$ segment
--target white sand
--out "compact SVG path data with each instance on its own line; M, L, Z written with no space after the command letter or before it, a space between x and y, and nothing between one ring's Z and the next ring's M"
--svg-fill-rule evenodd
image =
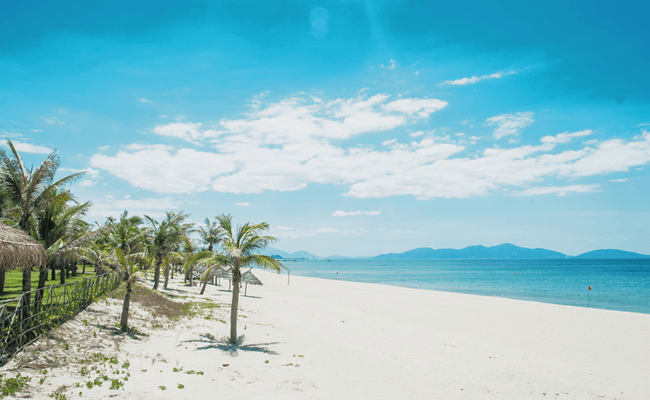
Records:
M116 336L95 326L103 321L108 326L118 321L119 305L96 304L54 334L81 340L81 351L74 343L67 351L44 338L34 345L44 350L37 358L27 351L1 369L7 377L16 370L33 377L28 394L42 399L58 389L69 398L186 399L220 398L229 399L502 399L544 398L579 399L650 399L650 315L590 309L484 297L292 276L288 287L286 276L255 270L255 274L264 282L264 286L248 286L249 297L241 296L240 334L246 334L246 346L235 353L229 352L226 345L201 335L210 334L218 338L228 335L228 325L213 319L195 318L174 323L152 318L146 311L137 308L131 322L149 336L139 341ZM110 369L107 363L102 364L110 379L125 375L110 373L116 369L131 373L123 388L110 391L110 381L92 389L73 387L92 379L98 374L81 377L73 358L98 351L119 356L119 364ZM229 302L231 293L209 284L205 296L216 302ZM45 376L35 370L45 363L59 356ZM172 287L196 293L200 290L175 281ZM211 312L213 317L228 320L228 308ZM120 365L128 359L131 365L123 370ZM184 373L191 370L203 371L204 375ZM42 376L48 377L42 385L37 382ZM153 329L157 323L166 327Z

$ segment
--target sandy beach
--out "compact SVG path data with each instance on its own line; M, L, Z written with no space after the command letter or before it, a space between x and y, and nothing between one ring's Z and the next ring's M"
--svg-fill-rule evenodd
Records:
M239 334L245 334L245 345L235 351L219 339L227 336L230 295L226 286L208 285L205 296L195 296L201 287L189 287L174 279L168 292L177 296L176 301L204 301L223 304L221 308L202 307L193 318L174 321L156 315L135 303L130 321L142 334L134 338L115 334L114 323L118 321L121 303L113 299L102 300L33 345L2 368L2 374L9 378L17 372L32 377L29 388L16 397L48 398L54 391L71 398L101 399L110 397L132 399L224 398L231 399L376 399L511 399L534 398L589 399L650 399L650 315L553 305L532 302L293 276L287 286L287 276L254 270L265 286L248 286L248 296L241 296ZM109 379L89 389L87 383L103 375ZM110 390L113 378L124 385Z

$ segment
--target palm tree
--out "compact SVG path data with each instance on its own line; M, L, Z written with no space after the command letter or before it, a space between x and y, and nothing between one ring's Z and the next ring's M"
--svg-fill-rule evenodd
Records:
M234 345L241 344L237 334L237 316L242 268L255 265L267 269L279 272L286 267L277 260L269 256L256 253L277 240L274 236L263 235L269 228L269 224L264 222L256 224L246 223L235 228L232 223L232 216L223 214L216 217L223 234L221 245L223 253L212 252L212 257L206 257L205 251L196 256L194 262L202 260L212 265L203 275L208 276L212 269L219 265L227 266L231 269L233 277L233 291L231 307L230 335L229 342Z
M106 238L107 245L114 248L119 248L123 253L126 256L134 252L139 252L143 250L144 246L144 232L140 227L143 221L141 217L137 216L129 216L128 211L124 211L118 221L114 220L109 220L110 224L112 228Z
M45 248L49 249L60 240L65 238L69 241L74 239L88 232L90 228L89 224L82 220L92 205L88 202L79 205L69 191L61 192L61 190L55 189L48 194L56 199L50 203L40 212L36 216L36 232ZM52 268L52 279L55 278L56 263L53 257L49 256L47 265L42 267L40 271L38 289L44 287L47 278L48 268ZM69 264L67 261L59 263L61 268L61 283L65 283L65 266Z
M154 281L153 289L157 290L159 284L160 272L161 266L170 253L176 250L181 239L191 228L193 224L182 223L187 219L189 215L182 212L176 213L170 211L166 213L166 217L161 223L148 216L144 215L150 225L146 233L147 245L146 243L147 250L155 260ZM168 272L165 277L168 278ZM167 283L166 278L165 289Z
M178 259L182 264L186 264L192 257L196 255L198 251L198 247L194 241L187 236L182 238L182 245L180 255ZM193 279L193 273L194 263L188 267L183 266L182 270L185 275L185 281L189 281L190 287L194 286Z
M134 262L122 252L121 248L115 248L115 252L120 266L120 271L123 275L126 285L126 290L120 322L122 332L128 330L128 322L130 299L130 295L132 290L132 286L140 276L140 265Z
M198 229L199 234L203 243L206 244L208 251L214 251L214 247L220 243L223 233L223 232L219 224L215 221L211 222L209 218L206 218L205 221L206 226Z
M6 215L18 221L19 227L36 239L39 239L36 230L36 215L50 204L67 200L70 192L58 191L62 187L82 177L84 173L82 172L70 175L54 182L54 177L58 169L60 162L57 151L53 151L36 169L25 167L19 154L10 139L6 142L11 152L8 156L4 149L0 149L0 190L8 206L5 212ZM23 266L23 291L31 291L31 266Z

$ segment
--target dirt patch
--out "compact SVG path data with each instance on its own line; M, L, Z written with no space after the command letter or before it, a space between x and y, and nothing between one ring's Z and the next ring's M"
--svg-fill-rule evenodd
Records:
M152 290L136 284L131 293L130 302L139 304L142 307L151 311L154 316L163 316L170 319L177 319L181 317L189 315L192 305L190 302L180 302L174 301L163 295L157 291ZM126 290L124 286L122 286L107 295L108 297L120 300L124 300Z

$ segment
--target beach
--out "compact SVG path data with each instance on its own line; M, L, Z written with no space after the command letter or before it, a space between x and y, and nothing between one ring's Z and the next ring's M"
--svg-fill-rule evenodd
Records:
M221 397L231 399L357 399L361 398L402 399L406 398L481 399L562 398L567 399L650 399L650 341L650 315L370 284L294 276L280 275L254 269L264 286L248 286L248 295L240 298L239 334L245 334L244 344L236 351L220 340L228 334L230 292L226 282L220 286L208 285L204 298L224 306L220 308L204 308L191 319L167 320L134 303L130 322L142 333L130 338L105 328L118 321L122 303L113 299L101 300L51 334L40 339L1 369L6 378L16 372L33 377L25 394L44 399L57 390L69 398L168 399ZM118 362L88 363L104 369L109 381L88 389L86 382L95 378L94 372L81 376L78 360L100 352L107 357L115 355ZM177 296L176 301L194 301L201 287L187 287L179 280L172 280L169 292ZM109 389L111 380L129 374L119 389ZM65 338L75 337L66 349Z

